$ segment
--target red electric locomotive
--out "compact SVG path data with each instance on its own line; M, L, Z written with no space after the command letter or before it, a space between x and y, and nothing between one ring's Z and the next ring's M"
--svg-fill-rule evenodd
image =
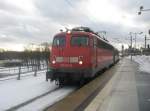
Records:
M46 79L48 80L49 79L58 81L61 85L72 82L81 82L85 80L88 80L94 77L98 71L102 70L103 68L108 67L113 64L117 61L119 60L118 53L118 51L104 39L102 38L97 34L93 32L90 28L86 27L79 27L71 29L65 32L61 32L54 36L52 47L50 59L49 69L46 74Z

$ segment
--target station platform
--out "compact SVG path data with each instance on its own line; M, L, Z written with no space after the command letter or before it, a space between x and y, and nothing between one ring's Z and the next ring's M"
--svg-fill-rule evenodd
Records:
M138 68L138 64L136 62L129 60L131 59L124 58L117 64L119 68L117 70L113 77L110 80L100 92L93 100L85 109L85 111L150 111L150 74L148 73L140 72Z

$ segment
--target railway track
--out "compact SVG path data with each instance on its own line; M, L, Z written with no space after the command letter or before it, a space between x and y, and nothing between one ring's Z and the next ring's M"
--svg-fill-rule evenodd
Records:
M61 92L63 89L64 91L70 88L66 87L63 87L63 88L58 87L45 93L33 98L29 100L19 104L8 109L5 111L20 111L24 110L22 111L29 110L35 111L38 110L42 110L46 107L44 105L42 109L42 107L40 108L37 106L35 109L34 106L36 103L37 102L39 102L40 104L41 99L50 97L52 95L53 97L53 95L58 96L58 93L60 97L61 95L61 94L57 92ZM47 104L50 105L58 101L60 98L59 99L57 98L51 101L53 102L49 103ZM73 90L72 91L70 90L69 92L72 92ZM50 99L52 98L48 98Z
M59 90L59 88L55 88L55 89L49 91L45 93L33 98L29 100L19 104L8 109L6 110L8 111L17 110L22 107L31 103L34 101L36 101L36 100L45 96L55 91Z

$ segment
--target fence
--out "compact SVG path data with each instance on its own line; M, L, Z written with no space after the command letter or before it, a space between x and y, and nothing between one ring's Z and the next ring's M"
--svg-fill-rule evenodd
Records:
M29 66L22 66L16 67L2 68L0 70L0 74L7 75L7 76L18 75L17 80L20 80L22 74L26 74L32 72L34 73L34 76L37 76L37 71L47 70L48 68L46 67L49 67L45 64L40 64L40 66L36 64L33 64Z

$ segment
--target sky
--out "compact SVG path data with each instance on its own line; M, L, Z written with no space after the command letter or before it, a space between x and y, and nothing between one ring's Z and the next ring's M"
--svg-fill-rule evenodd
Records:
M150 8L148 5L150 2L149 0L123 0L125 1L119 0L0 0L0 48L4 48L9 50L13 50L20 51L25 49L23 48L29 44L40 44L44 42L51 42L55 34L59 32L60 29L64 29L66 27L70 28L78 26L86 26L91 28L95 31L106 31L106 37L112 44L118 48L121 48L122 44L126 47L130 44L130 37L129 32L143 32L143 34L137 36L137 47L144 46L144 35L147 34L148 30L150 27L150 15L149 17L150 12L144 12L140 15L137 14L140 6L144 6L144 10Z

